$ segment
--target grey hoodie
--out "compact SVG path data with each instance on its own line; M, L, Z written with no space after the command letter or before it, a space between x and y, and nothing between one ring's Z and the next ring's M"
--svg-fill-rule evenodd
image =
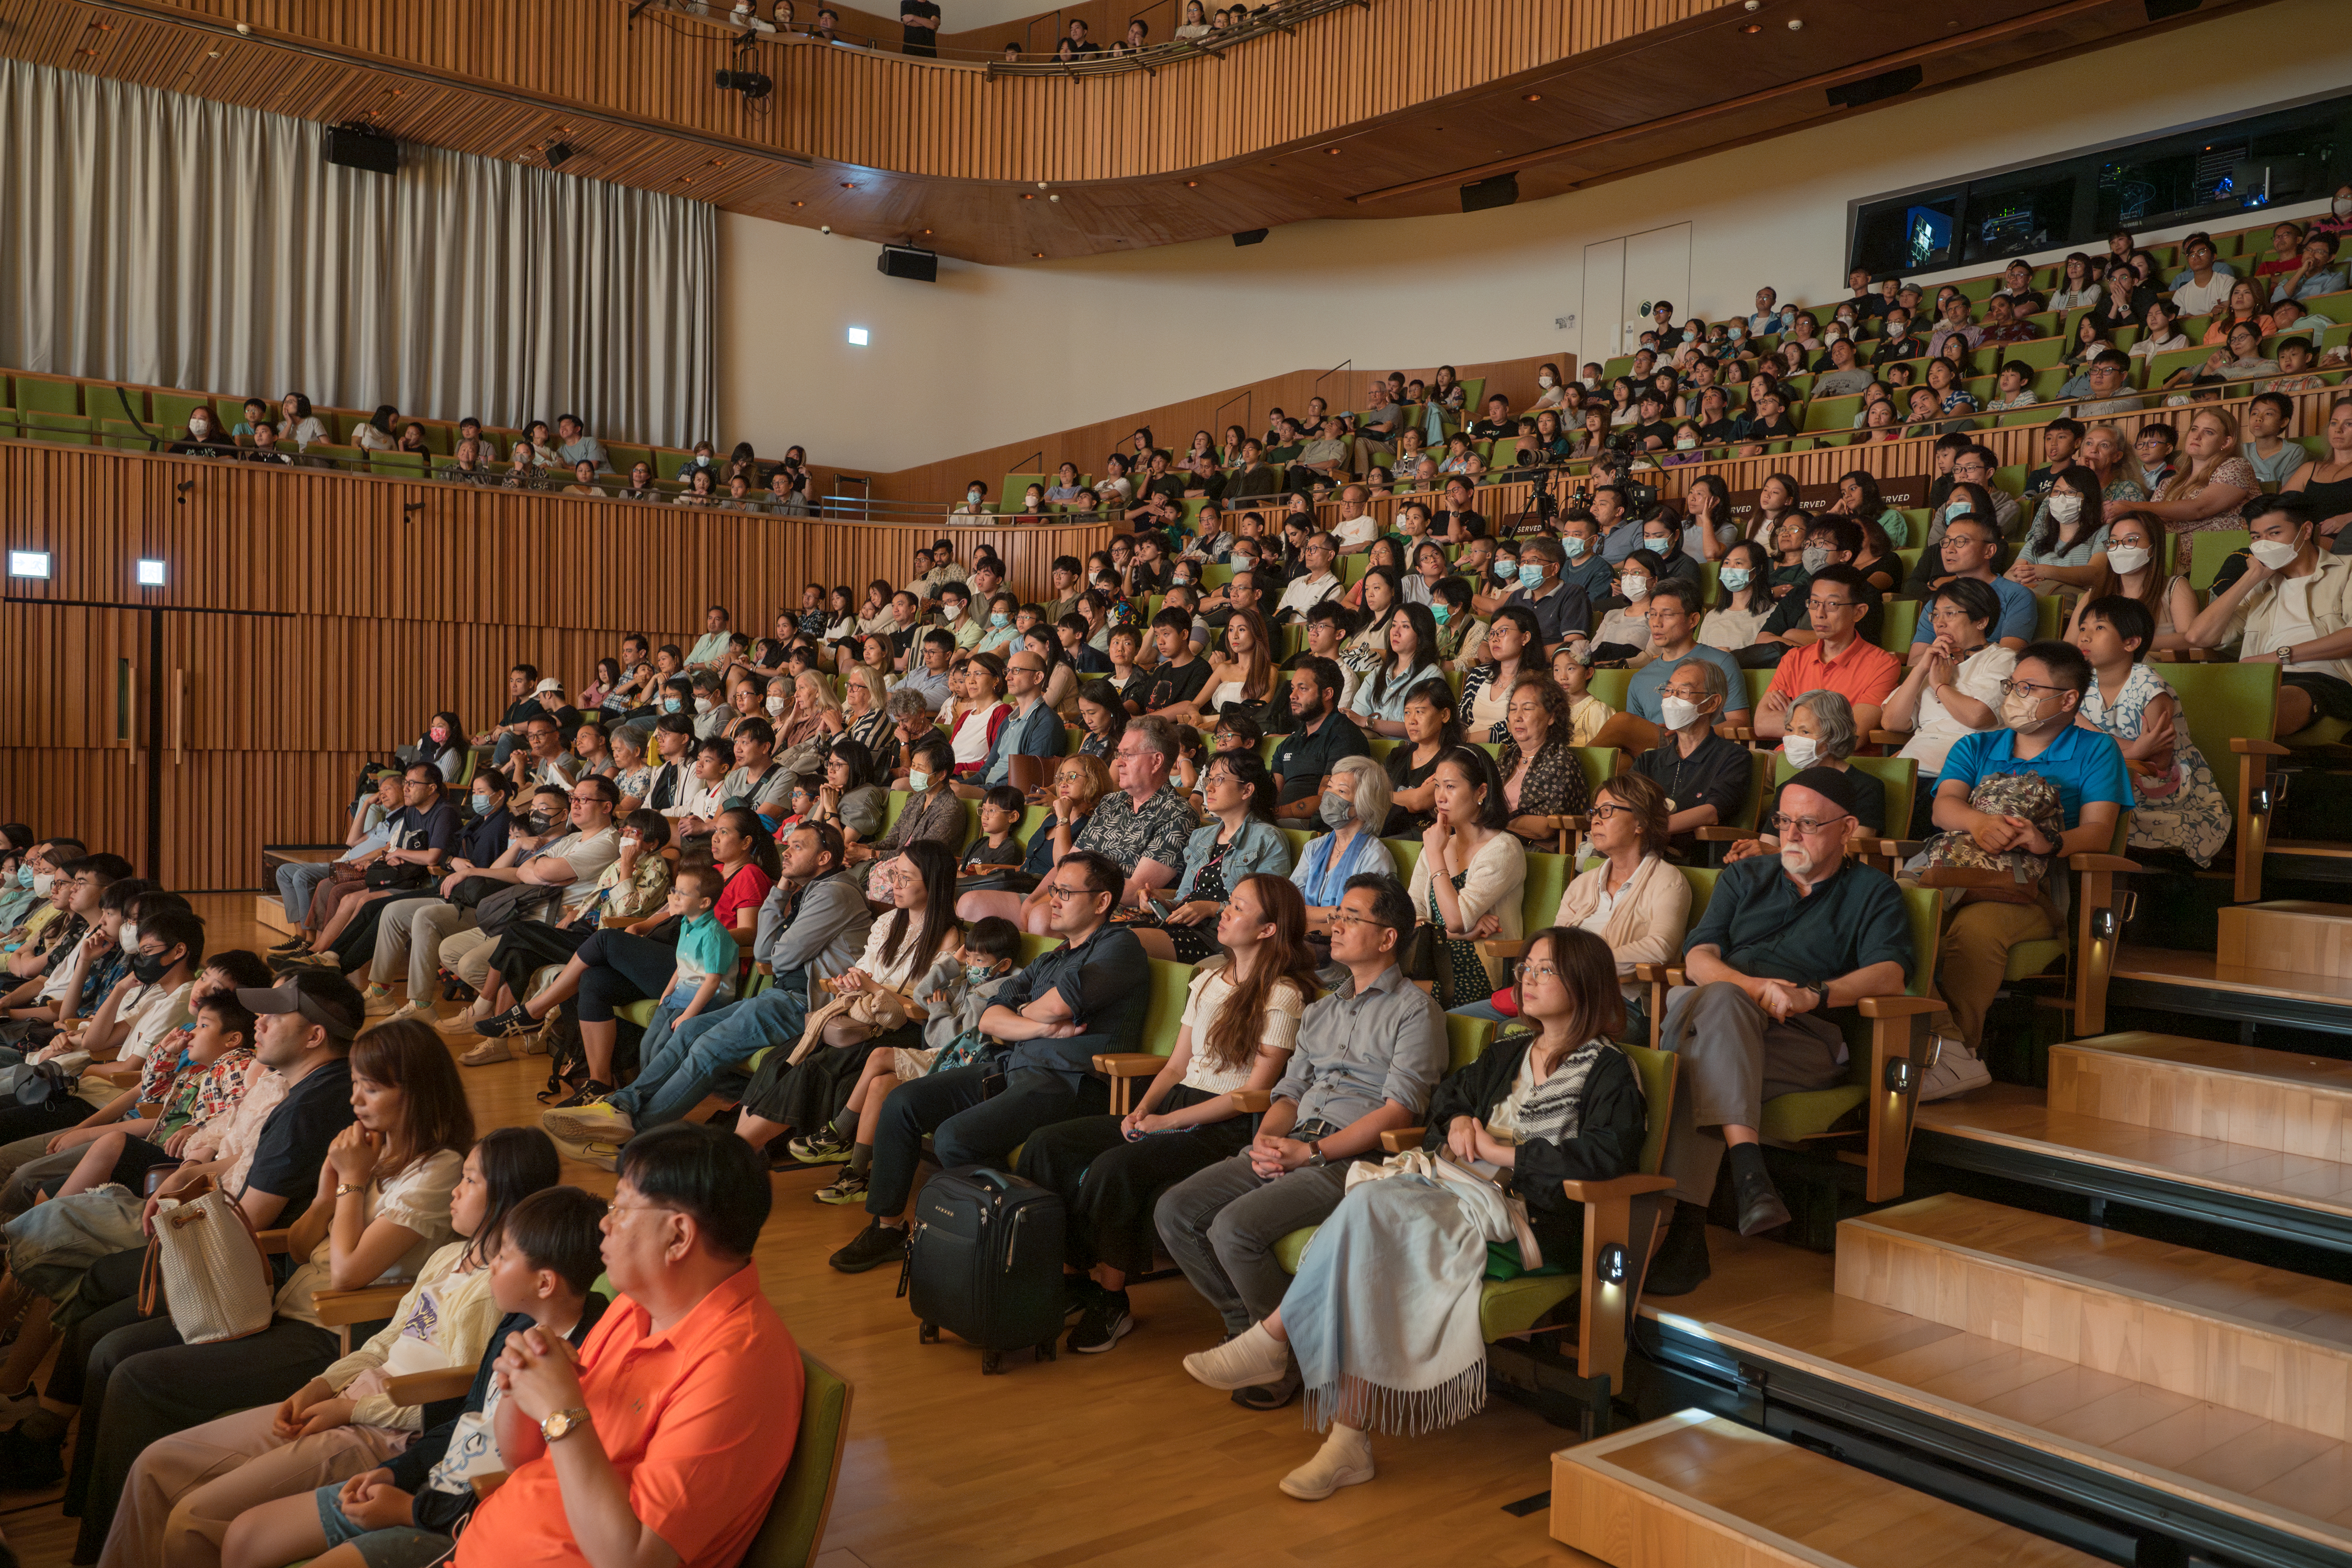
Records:
M847 876L836 871L817 879L800 894L797 915L786 921L794 894L781 881L770 891L760 910L753 952L755 959L768 963L777 975L805 969L811 981L838 976L855 966L864 949L873 921L863 896Z

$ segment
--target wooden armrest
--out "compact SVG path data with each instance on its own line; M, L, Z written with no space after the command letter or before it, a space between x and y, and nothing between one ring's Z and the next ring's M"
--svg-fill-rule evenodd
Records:
M1858 1012L1866 1018L1891 1018L1932 1013L1944 1010L1946 1005L1941 998L1935 996L1916 997L1906 994L1862 997L1856 1005Z
M282 1255L289 1251L289 1230L284 1228L257 1231L255 1237L264 1255Z
M1475 942L1474 946L1478 954L1484 959L1510 959L1523 956L1528 946L1528 939L1489 939Z
M1634 977L1644 984L1675 986L1684 984L1684 971L1680 965L1661 963L1642 963L1634 964Z
M1422 1126L1385 1130L1380 1135L1381 1146L1384 1152L1392 1154L1421 1147L1425 1140L1426 1128Z
M1252 1114L1262 1113L1270 1108L1272 1098L1270 1090L1261 1089L1256 1090L1244 1089L1230 1092L1228 1097L1240 1112Z
M472 1478L470 1484L478 1500L487 1499L509 1479L508 1472L495 1472Z
M2288 748L2273 742L2239 737L2232 737L2230 742L2232 752L2243 755L2285 756L2291 754Z
M1148 1053L1108 1053L1093 1056L1092 1063L1095 1071L1113 1079L1155 1076L1169 1062L1167 1057Z
M2137 864L2125 858L2100 853L2079 853L2068 857L2069 868L2075 871L2137 872L2143 868Z
M157 1118L166 1107L167 1102L158 1101L142 1101L133 1109L132 1117L138 1120L152 1120Z
M351 1290L324 1289L314 1292L313 1304L322 1326L340 1327L383 1320L391 1316L406 1294L406 1286L371 1286Z
M1570 1201L1581 1204L1591 1204L1669 1190L1677 1185L1676 1179L1669 1176L1633 1173L1604 1181L1564 1181L1563 1190Z
M1868 740L1871 744L1899 748L1912 739L1912 733L1908 731L1879 729L1869 731Z
M418 1406L464 1397L470 1392L476 1374L476 1368L448 1367L390 1378L386 1385L386 1394L394 1403L405 1406Z
M1724 826L1709 825L1700 826L1694 830L1696 838L1706 842L1733 842L1759 837L1753 830Z

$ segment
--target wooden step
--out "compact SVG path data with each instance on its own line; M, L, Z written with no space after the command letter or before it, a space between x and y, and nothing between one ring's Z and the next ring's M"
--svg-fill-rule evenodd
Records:
M2273 1531L2333 1552L2352 1552L2352 1443L2260 1418L2018 1345L1821 1289L1801 1268L1783 1294L1715 1307L1702 1322L1661 1311L1659 1321L1709 1339L1745 1363L1793 1368L1868 1397L1954 1425L2080 1470L2233 1518L2251 1530Z
M2352 1007L2352 977L2340 978L2306 972L2221 963L2213 954L2144 947L2127 943L2119 945L2110 973L2111 982L2183 986L2242 993L2252 999L2276 998L2320 1005Z
M2352 1163L2050 1109L2038 1091L1999 1083L1958 1098L1919 1107L1917 1129L2029 1153L2285 1205L2344 1224L2329 1226L2332 1235L2352 1226Z
M2007 1564L2089 1567L2098 1559L1770 1436L1693 1408L1554 1455L1550 1531L1556 1540L1619 1568L1685 1568L1698 1563L1839 1565Z
M1837 1293L2190 1399L2337 1440L2352 1437L2352 1287L1953 1194L1945 1194L1845 1221L1838 1227Z
M2277 900L2221 909L2215 956L2221 963L2352 978L2352 907L2300 900Z
M2067 1113L2330 1162L2352 1161L2352 1062L2160 1034L2131 1032L2099 1037L2054 1047L2050 1056L2048 1110Z

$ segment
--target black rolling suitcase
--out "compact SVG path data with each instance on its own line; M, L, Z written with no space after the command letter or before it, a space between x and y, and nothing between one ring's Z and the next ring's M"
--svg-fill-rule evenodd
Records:
M982 1167L963 1167L936 1174L925 1185L917 1203L900 1293L909 1296L922 1343L936 1342L942 1327L982 1349L982 1373L998 1373L1004 1351L1034 1346L1042 1360L1053 1360L1064 1320L1064 1241L1066 1214L1059 1194L1019 1177Z

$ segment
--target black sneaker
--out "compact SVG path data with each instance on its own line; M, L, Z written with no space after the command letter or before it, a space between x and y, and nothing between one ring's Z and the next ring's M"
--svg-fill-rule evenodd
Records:
M832 1255L828 1260L831 1267L844 1273L864 1272L890 1262L902 1260L907 1251L908 1237L907 1228L887 1226L877 1220L869 1221L868 1226L848 1244Z
M298 936L289 941L272 945L267 951L273 954L287 954L305 950L309 946L308 938Z
M1282 1409L1298 1396L1303 1384L1303 1379L1294 1357L1289 1362L1281 1379L1272 1384L1245 1387L1233 1391L1230 1396L1232 1402L1246 1409L1264 1412Z
M1097 1307L1107 1293L1102 1286L1088 1275L1065 1275L1065 1326L1074 1326L1081 1321Z
M1738 1204L1738 1229L1742 1236L1752 1236L1790 1224L1792 1215L1768 1175L1759 1170L1735 1180L1735 1192Z
M1135 1324L1129 1309L1127 1292L1102 1290L1096 1300L1089 1304L1081 1321L1068 1337L1068 1349L1079 1353L1100 1353L1114 1348L1118 1340L1133 1331Z

